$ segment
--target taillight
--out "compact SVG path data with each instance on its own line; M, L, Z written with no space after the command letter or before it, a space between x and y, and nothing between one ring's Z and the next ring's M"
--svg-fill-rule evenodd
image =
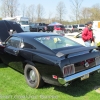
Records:
M64 66L63 69L63 74L64 76L68 76L75 73L75 68L74 64L72 64L70 65Z
M100 65L100 56L99 56L95 58L95 61L96 65Z

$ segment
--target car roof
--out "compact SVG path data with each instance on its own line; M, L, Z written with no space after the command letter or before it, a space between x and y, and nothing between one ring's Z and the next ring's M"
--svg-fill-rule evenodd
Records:
M22 32L20 33L16 33L12 35L15 36L22 36L20 37L24 36L29 37L34 37L47 36L55 35L59 35L60 34L56 34L51 32L50 33L44 32Z

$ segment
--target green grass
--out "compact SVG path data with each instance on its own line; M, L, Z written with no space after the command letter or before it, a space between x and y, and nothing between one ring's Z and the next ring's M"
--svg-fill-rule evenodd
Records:
M77 80L73 81L73 83L67 87L59 87L47 84L42 88L40 89L35 89L31 88L27 85L25 80L24 75L23 75L18 72L14 70L9 67L6 67L6 65L2 64L0 66L0 100L100 100L100 94L96 92L94 88L97 86L100 86L100 74L97 73L92 76L91 75L89 79L83 81Z

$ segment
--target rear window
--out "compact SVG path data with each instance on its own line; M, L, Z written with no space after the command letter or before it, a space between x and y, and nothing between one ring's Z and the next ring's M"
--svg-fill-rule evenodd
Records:
M39 23L39 26L46 26L46 24L44 23Z
M73 28L77 28L79 26L77 25L73 25Z
M73 25L73 28L77 28L78 26L77 25Z
M70 26L69 24L68 28L72 28L71 24Z
M79 27L85 27L85 25L84 24L80 24Z
M80 44L65 37L61 36L47 36L43 37L37 37L34 39L46 46L51 49L55 49L67 47L75 46L79 46Z

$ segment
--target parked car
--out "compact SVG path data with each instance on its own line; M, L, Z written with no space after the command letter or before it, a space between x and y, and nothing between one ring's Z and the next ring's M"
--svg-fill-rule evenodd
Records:
M85 28L85 24L74 24L76 25L73 25L77 27L77 31L80 32Z
M67 86L69 82L75 79L79 78L82 80L89 78L90 74L96 71L100 71L100 52L98 51L92 51L96 48L94 47L85 47L76 42L69 39L60 35L52 33L36 32L23 32L19 34L14 34L7 39L4 43L5 44L0 45L0 60L4 63L8 65L19 72L23 73L25 75L26 81L29 86L33 88L38 88L43 86L45 81L45 83L47 83L56 85L61 86Z
M44 23L31 23L30 26L30 31L33 32L38 32L43 31L43 32L47 31L47 25Z
M65 32L68 33L73 33L73 25L66 25L65 28Z
M68 33L78 32L78 29L76 25L66 25L65 28L65 32Z
M47 26L47 30L48 32L52 32L56 31L59 32L64 32L65 31L65 27L62 25L54 25L52 26Z

